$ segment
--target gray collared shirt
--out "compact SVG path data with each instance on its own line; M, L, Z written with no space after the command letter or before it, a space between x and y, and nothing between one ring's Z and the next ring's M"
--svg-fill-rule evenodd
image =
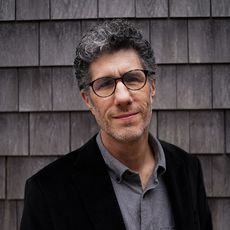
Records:
M99 133L97 139L97 143L107 166L108 170L114 189L118 201L125 225L127 230L170 230L174 229L174 221L168 195L165 184L161 176L166 170L165 156L161 144L155 137L150 134L149 137L149 143L155 154L156 165L147 185L143 191L141 181L138 173L128 168L110 154L103 144Z

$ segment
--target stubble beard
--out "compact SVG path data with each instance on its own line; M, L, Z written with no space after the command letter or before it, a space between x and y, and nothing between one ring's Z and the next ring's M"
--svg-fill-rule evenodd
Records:
M96 118L98 124L101 129L102 133L103 132L111 138L121 143L131 143L135 142L141 138L144 134L148 133L149 127L151 121L152 113L152 109L150 105L149 108L147 104L147 106L148 110L146 114L144 113L141 114L142 118L141 119L141 124L136 125L138 126L131 124L133 123L129 123L122 127L117 128L110 125L109 121L105 119L101 120Z

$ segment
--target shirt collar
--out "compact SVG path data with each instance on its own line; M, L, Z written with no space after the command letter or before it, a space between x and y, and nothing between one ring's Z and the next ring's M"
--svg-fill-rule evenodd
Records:
M113 156L105 147L102 142L101 137L99 132L96 138L97 143L103 158L109 170L110 174L117 182L121 182L125 173L130 172L135 174L137 173L127 167L114 157ZM157 138L156 139L153 135L149 134L149 143L155 154L156 164L156 166L153 173L154 177L158 178L161 175L166 171L166 167L165 156L163 149L160 143Z
M103 158L111 174L114 178L115 179L119 182L122 180L122 177L124 173L128 170L129 170L129 168L123 164L118 160L114 157L113 157L111 153L107 150L102 142L101 137L99 132L96 138L96 139L96 140Z
M155 137L150 133L149 134L149 142L150 146L153 150L155 154L156 166L154 170L154 174L157 174L157 178L158 177L163 174L166 170L166 165L165 154L161 144L157 138Z

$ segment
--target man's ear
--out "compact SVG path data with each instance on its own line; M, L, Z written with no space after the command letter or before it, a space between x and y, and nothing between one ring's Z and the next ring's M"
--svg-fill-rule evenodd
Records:
M82 90L81 89L80 94L85 104L89 109L92 113L92 107L93 107L91 99L89 95L89 93L84 90Z
M154 97L156 93L156 81L154 78L151 82L151 96Z

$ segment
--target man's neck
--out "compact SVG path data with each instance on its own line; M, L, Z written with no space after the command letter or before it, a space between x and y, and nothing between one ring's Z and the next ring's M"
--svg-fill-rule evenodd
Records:
M113 138L108 136L105 133L101 132L101 139L104 145L109 152L111 154L118 160L132 170L138 173L139 173L143 189L145 187L148 181L149 177L150 177L155 166L155 160L153 151L150 146L148 142L148 132L147 132L138 139L134 141L130 142L122 142L118 141Z

